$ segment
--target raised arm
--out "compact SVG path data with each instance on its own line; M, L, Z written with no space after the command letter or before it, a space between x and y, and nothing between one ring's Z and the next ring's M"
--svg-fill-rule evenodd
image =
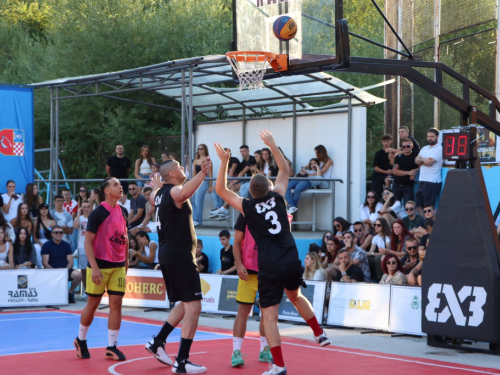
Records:
M212 164L210 158L211 157L206 157L202 163L201 167L202 167L201 171L188 182L182 186L176 186L171 189L171 195L176 204L181 204L191 198L203 182L205 178L209 175L210 168Z
M242 206L243 198L238 196L237 194L227 188L227 171L230 154L226 151L222 147L220 143L214 143L214 146L219 157L221 161L217 177L216 186L216 191L219 196L226 202L234 208L243 213L243 208Z
M262 140L271 150L274 156L277 163L279 169L275 184L273 191L283 196L285 195L288 186L289 178L289 166L284 156L277 146L272 133L267 130L263 130L259 133Z

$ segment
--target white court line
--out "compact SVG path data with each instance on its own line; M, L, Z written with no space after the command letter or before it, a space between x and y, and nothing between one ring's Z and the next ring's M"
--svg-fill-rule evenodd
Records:
M61 317L52 317L34 318L15 319L6 319L4 320L0 319L0 322L6 322L22 320L24 321L29 320L36 320L55 319L64 319L69 317L67 316L63 316ZM74 316L68 316L72 318L75 317L80 317L76 315Z
M114 369L117 367L124 364L129 363L140 360L155 358L152 356L147 356L149 357L138 358L121 362L109 367L108 369L109 373L113 374L114 375L123 375L119 373ZM206 354L206 352L197 352L193 353L188 353L191 355L202 354ZM169 355L172 356L174 356L174 354Z

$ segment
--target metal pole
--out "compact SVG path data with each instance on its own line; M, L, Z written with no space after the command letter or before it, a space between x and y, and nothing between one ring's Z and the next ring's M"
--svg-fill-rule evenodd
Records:
M330 230L335 230L335 228L333 228L333 222L335 218L335 196L336 198L335 191L335 181L331 181L332 187L332 197L331 208L331 212L332 216L331 217L331 225ZM333 232L331 233L335 233L337 232Z
M495 80L495 94L497 98L500 98L500 48L499 50L500 42L500 1L498 0L496 1L497 11L497 32L496 37L497 35L496 42L496 59ZM499 117L498 113L495 109L495 114L496 114L495 118L498 122Z
M193 69L190 65L189 72L189 101L188 124L188 139L189 161L189 170L192 171L192 158L194 157L193 140Z
M434 0L434 61L439 63L439 46L440 24L440 20L441 0ZM434 96L434 127L439 129L439 100ZM435 75L434 79L437 80L437 71L434 69Z
M56 88L55 109L55 150L54 165L55 163L54 177L56 180L59 179L59 163L58 165L59 157L59 99L58 101L59 93L59 88ZM58 188L58 183L54 185L56 194L57 194ZM54 203L51 200L50 204Z
M296 108L296 104L294 101L293 106L293 166L297 167L296 166L296 139L297 125Z
M246 144L246 123L247 125L246 116L246 109L244 106L243 110L242 135L242 145Z
M53 149L54 145L54 111L53 92L54 90L51 86L50 93L50 147L49 152L50 162L49 179L53 179L54 167L54 153ZM53 198L52 183L48 183L48 202L52 202Z
M397 106L396 111L397 123L397 127L396 132L398 141L396 147L399 145L399 129L401 125L401 97L402 93L401 86L401 76L397 76ZM398 19L398 34L401 35L402 27L402 0L399 0L398 5L397 15ZM401 50L402 44L398 39L398 50ZM397 54L397 60L401 60L401 55Z
M185 88L185 69L182 69L181 76L181 88L182 92L181 103L181 151L180 164L185 167L186 167L186 160L185 155L186 157L185 148L185 107L186 103Z
M350 221L351 197L351 151L352 117L352 98L348 98L348 127L347 132L348 130L347 141L348 139L347 148L347 187L346 198L347 204L346 221Z

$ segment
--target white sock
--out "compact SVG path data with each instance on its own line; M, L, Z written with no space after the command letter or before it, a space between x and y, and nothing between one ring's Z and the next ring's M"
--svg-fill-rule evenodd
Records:
M118 340L119 330L109 330L108 328L108 346L114 346L117 342Z
M266 337L260 336L260 351L262 352L266 346L270 346L269 345L267 341Z
M89 329L89 326L84 326L81 324L80 323L78 337L81 340L86 340L87 338L87 333Z
M245 338L233 337L233 352L237 350L239 350L241 351L243 340Z

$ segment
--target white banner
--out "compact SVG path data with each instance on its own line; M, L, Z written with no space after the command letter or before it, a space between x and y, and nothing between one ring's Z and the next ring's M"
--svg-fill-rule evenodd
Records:
M161 271L154 270L129 269L126 278L126 292L123 299L122 306L154 308L169 308L169 303L163 277ZM102 299L101 303L105 304L109 304L109 299L107 294L105 293Z
M326 287L326 282L305 281L308 287L306 288L301 287L302 294L308 299L312 306L316 317L319 323L322 324ZM299 314L296 309L286 296L285 292L282 299L282 301L279 306L279 319L293 321L303 321L302 317Z
M426 334L422 332L422 304L421 289L420 287L398 286L391 285L391 292L390 315L390 331L393 332L409 334L421 336L426 336Z
M200 274L202 291L203 296L202 301L202 311L205 312L227 314L236 315L238 310L238 304L236 301L236 296L239 278L233 275L224 275Z
M68 305L68 269L15 269L13 270L0 270L0 307L17 307Z
M389 330L390 285L352 283L332 282L331 289L327 324L334 325L385 330Z

